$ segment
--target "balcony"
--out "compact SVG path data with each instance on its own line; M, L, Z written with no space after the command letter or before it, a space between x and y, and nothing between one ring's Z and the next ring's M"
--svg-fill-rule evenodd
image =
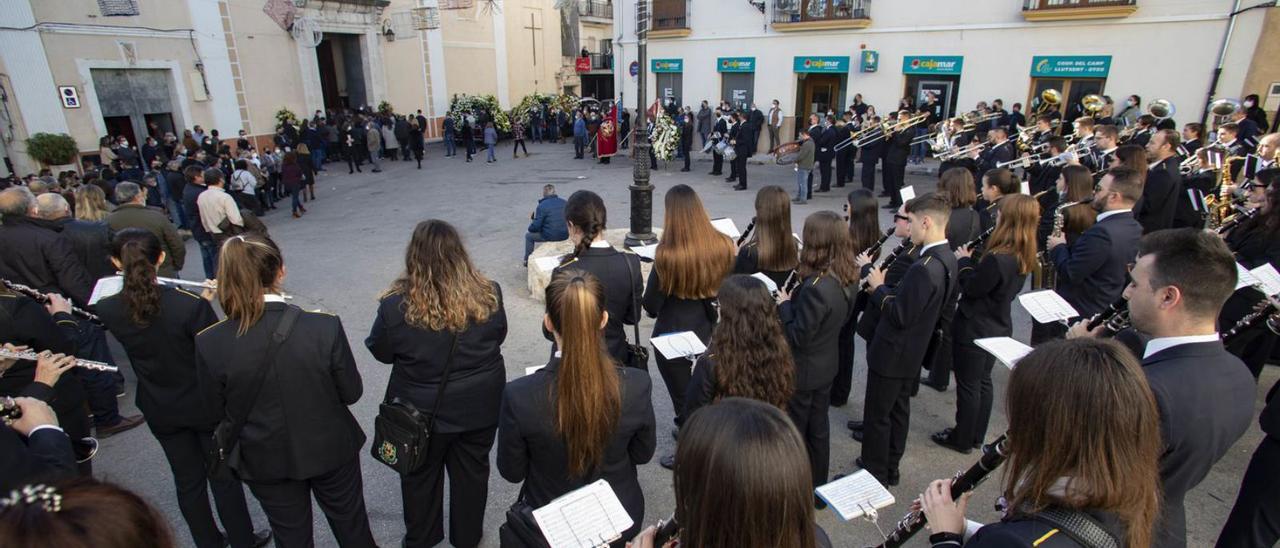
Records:
M1127 17L1137 10L1136 0L1024 0L1022 15L1026 21L1052 21L1098 19Z
M611 70L613 62L613 55L606 53L590 53L591 69L594 70Z
M869 11L871 0L779 0L774 7L772 21L773 29L780 32L837 29L860 29L869 27L871 23Z
M689 21L692 0L652 0L652 25L647 35L650 39L687 37L691 32Z
M612 24L613 16L613 7L612 2L593 0L583 0L578 3L578 15L584 23Z

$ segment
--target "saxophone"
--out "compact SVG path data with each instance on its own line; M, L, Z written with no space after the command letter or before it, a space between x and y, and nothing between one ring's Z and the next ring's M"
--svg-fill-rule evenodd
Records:
M1219 191L1216 196L1210 196L1205 199L1205 206L1209 216L1208 228L1216 230L1233 212L1234 205L1230 187L1235 185L1231 171L1231 165L1233 161L1247 159L1243 156L1229 156L1223 159Z
M1056 288L1056 265L1054 264L1050 255L1050 250L1046 248L1038 254L1041 272L1039 288L1048 289L1052 289ZM1075 201L1061 204L1056 207L1054 213L1054 220L1053 227L1050 238L1060 237L1063 235L1065 222L1064 210L1069 207L1086 203L1086 201Z

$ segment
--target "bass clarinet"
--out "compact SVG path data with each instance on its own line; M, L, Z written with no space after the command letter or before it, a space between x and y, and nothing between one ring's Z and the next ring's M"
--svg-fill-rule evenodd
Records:
M1008 443L1005 435L1001 435L998 439L983 447L981 458L967 470L956 475L950 488L951 497L956 501L964 494L972 491L980 484L1008 458ZM928 519L921 509L909 513L900 520L878 548L894 548L902 546L926 525Z
M47 304L49 299L45 294L34 288L21 284L16 283L0 277L0 283L10 290L28 297L42 304ZM101 320L94 314L85 310L72 305L71 310L72 314L96 324L101 325Z
M43 353L32 351L11 351L0 347L0 358L8 359L29 360L33 361L38 360ZM85 369L109 372L117 372L118 368L107 363L80 359L76 359L74 365Z

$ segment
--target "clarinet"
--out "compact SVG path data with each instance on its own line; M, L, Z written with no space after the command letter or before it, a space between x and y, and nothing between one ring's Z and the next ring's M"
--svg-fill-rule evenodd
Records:
M50 301L47 296L34 288L21 284L16 283L0 277L0 283L10 290L28 297L42 304L46 304ZM71 313L74 315L99 325L101 325L101 320L94 314L71 304Z
M865 253L870 257L874 259L888 239L892 235L895 230L895 227L890 227L875 243L862 252Z
M1008 443L1005 435L1001 435L998 439L982 448L983 454L978 462L965 471L956 475L950 488L952 497L957 500L965 493L972 491L1008 458ZM922 510L917 510L906 515L898 522L894 530L887 535L884 542L877 548L895 548L903 545L926 525L927 518Z
M667 519L659 521L656 527L654 542L654 547L661 547L671 540L678 540L678 536L680 531L680 527L673 515Z
M42 353L31 351L10 351L0 347L0 358L10 359L29 360L34 361L39 359ZM117 372L118 368L107 363L88 360L76 359L74 365L85 369L109 372Z
M751 234L755 226L757 221L754 216L745 229L739 237L736 243L737 246L741 246L747 241Z
M911 244L910 239L906 239L893 250L892 250L882 263L886 268L890 265L904 252L909 249ZM869 282L864 280L861 284L860 289L861 292L866 292L869 288Z
M797 274L797 270L793 269L785 280L782 287L783 291L788 294L792 293L802 280Z
M1235 228L1244 221L1257 215L1260 208L1253 208L1227 217L1218 227L1214 229L1217 234L1221 235Z
M22 416L21 408L17 405L13 398L7 396L0 399L0 421L7 425L18 419Z
M1260 324L1265 322L1268 328L1275 330L1276 325L1276 314L1280 313L1270 301L1266 299L1253 306L1253 310L1238 321L1228 330L1220 335L1224 345L1229 344L1241 334Z
M973 250L980 246L984 245L994 231L995 226L993 225L973 239L960 246L968 249Z
M1108 306L1108 308L1091 318L1087 326L1088 330L1092 331L1102 325L1106 332L1103 336L1112 336L1129 327L1130 323L1130 316L1128 306L1128 301L1122 297Z

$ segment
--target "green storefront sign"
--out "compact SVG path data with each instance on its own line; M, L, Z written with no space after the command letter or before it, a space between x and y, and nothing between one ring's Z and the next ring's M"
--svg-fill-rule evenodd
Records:
M873 73L877 72L880 54L874 50L863 50L860 55L860 72L867 73Z
M850 59L846 56L842 57L826 56L798 56L794 58L794 72L801 73L844 73L848 72L850 65Z
M945 75L961 75L963 63L963 56L904 56L902 73L906 74Z
M1108 75L1111 62L1111 56L1034 56L1032 60L1031 77L1069 77L1104 78Z
M679 73L683 71L683 59L653 59L651 62L651 71L657 73Z
M717 72L740 72L749 73L755 71L756 62L754 57L723 57L717 59Z

